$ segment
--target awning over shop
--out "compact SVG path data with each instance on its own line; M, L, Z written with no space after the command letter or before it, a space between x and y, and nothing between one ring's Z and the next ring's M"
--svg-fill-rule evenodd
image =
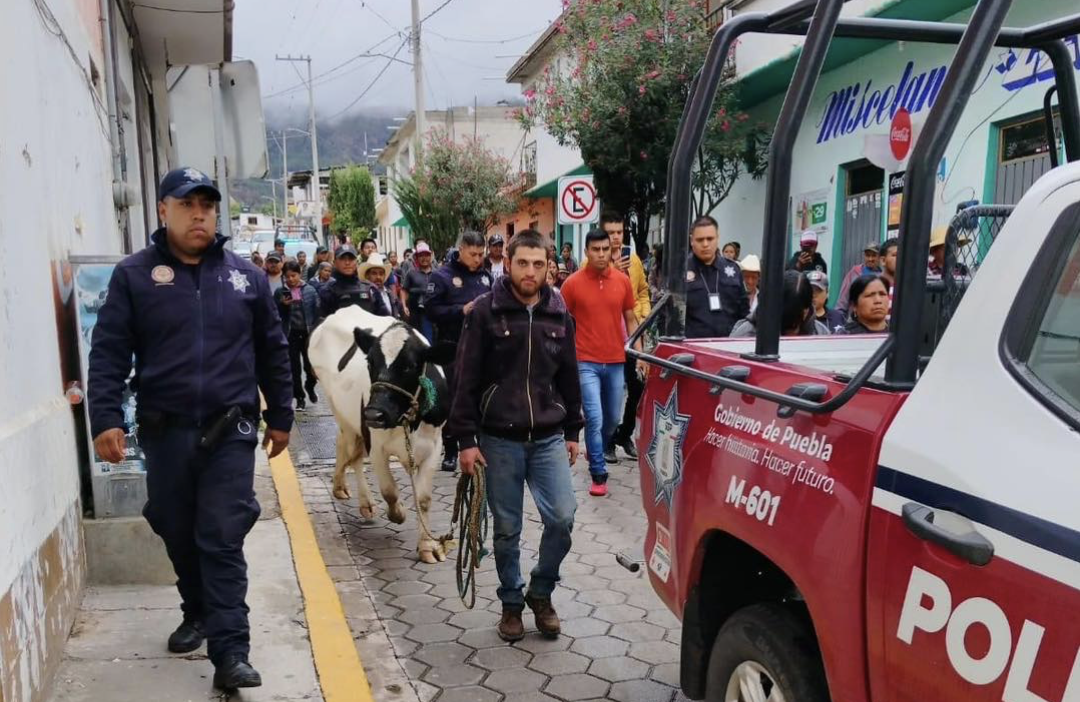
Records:
M577 175L586 175L591 173L591 170L583 164L547 182L540 184L525 192L524 196L532 199L549 198L553 199L557 196L558 184L559 178L566 176Z
M796 62L801 52L800 48L741 77L737 82L740 107L745 110L753 107L776 95L782 94L789 86ZM879 9L868 12L866 16L887 19L899 19L940 21L975 5L972 0L892 0ZM823 68L824 73L845 65L854 63L857 59L892 43L885 40L838 38L832 42Z

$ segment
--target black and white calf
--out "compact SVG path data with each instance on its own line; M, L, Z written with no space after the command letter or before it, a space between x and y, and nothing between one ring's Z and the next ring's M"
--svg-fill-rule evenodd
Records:
M441 428L448 416L451 400L445 376L438 364L453 361L453 348L436 350L414 329L391 318L373 315L353 305L330 315L310 337L309 356L338 423L334 496L342 500L349 497L345 474L350 466L357 472L360 515L369 519L374 517L374 504L363 470L364 455L368 453L387 507L387 518L401 524L406 517L389 464L394 455L414 478L416 507L427 525L433 478L443 451ZM447 554L442 546L421 528L417 550L421 560L428 563L443 561ZM412 451L408 451L406 430Z

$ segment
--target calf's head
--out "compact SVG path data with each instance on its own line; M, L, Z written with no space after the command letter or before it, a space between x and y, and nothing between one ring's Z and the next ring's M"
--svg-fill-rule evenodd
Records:
M402 323L395 323L378 336L365 329L354 328L354 338L357 346L366 356L371 384L369 399L363 411L363 419L370 428L387 429L416 421L423 413L425 406L435 403L436 398L427 394L434 393L434 385L429 381L423 382L431 366L453 362L454 347L445 345L430 346L424 338L410 327Z

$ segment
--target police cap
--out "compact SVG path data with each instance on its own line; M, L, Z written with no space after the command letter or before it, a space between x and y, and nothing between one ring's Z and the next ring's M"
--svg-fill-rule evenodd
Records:
M194 191L201 190L206 192L216 201L221 201L221 194L210 177L195 168L185 167L172 170L164 176L160 184L160 196L163 201L166 197L182 198Z
M359 258L356 249L350 244L344 244L337 249L335 253L335 258L339 258L343 256L350 255L355 258Z

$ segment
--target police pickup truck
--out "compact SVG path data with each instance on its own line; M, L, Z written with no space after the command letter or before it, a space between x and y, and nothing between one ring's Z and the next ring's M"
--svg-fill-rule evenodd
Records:
M740 14L720 27L684 114L669 173L666 293L643 329L662 323L660 344L650 352L627 351L652 365L639 413L641 486L649 524L643 554L656 593L682 620L681 686L687 697L718 702L921 701L1079 702L1080 698L1080 111L1072 66L1055 58L1062 39L1076 32L1078 16L1030 29L1002 28L1008 0L982 0L966 26L879 19L839 19L840 0L804 1L774 15ZM959 43L957 54L909 163L903 204L900 260L890 332L886 335L780 338L779 308L792 145L832 36ZM771 149L757 339L689 340L681 338L690 167L730 44L745 31L807 34ZM1067 163L1049 171L1026 193L997 237L944 329L930 324L926 271L935 168L993 46L1038 46L1053 59Z

